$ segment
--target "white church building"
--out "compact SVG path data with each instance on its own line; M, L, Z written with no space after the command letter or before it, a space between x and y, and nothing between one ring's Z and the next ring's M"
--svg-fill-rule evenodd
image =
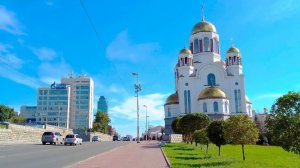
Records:
M174 68L175 80L175 93L174 93L168 97L164 106L165 116L165 128L166 134L172 134L171 123L176 117L195 112L202 112L208 115L212 119L227 119L230 115L245 114L252 118L252 105L245 93L244 75L242 67L242 56L238 48L232 46L226 51L225 60L222 60L220 53L220 42L219 35L215 27L212 23L205 21L203 17L201 22L197 23L193 28L190 37L190 49L184 47L178 54L178 61Z

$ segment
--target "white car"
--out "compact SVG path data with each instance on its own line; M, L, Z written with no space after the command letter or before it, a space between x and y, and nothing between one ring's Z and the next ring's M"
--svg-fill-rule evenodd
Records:
M72 144L77 145L78 144L82 145L82 138L80 138L78 134L70 134L66 136L64 144L65 145L69 144L70 145L74 145Z

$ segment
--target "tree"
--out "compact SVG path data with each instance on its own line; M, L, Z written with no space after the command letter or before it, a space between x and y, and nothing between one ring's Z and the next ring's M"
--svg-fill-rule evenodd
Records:
M284 150L293 152L300 155L300 92L288 92L288 94L284 95L276 100L276 101L272 106L270 112L271 113L267 118L267 126L270 132L272 138L272 142L273 142L281 146Z
M192 145L193 139L193 133L197 130L199 130L207 127L209 123L209 119L207 115L202 113L191 113L182 117L179 121L179 129L182 130L182 134L184 135L186 140L190 142Z
M193 135L196 146L197 146L198 142L199 144L203 144L206 145L206 155L208 152L209 138L207 136L207 131L206 129L202 129L200 130L196 130Z
M177 134L181 134L182 133L179 127L179 121L181 118L182 117L178 117L174 120L173 120L171 125L173 132Z
M102 111L98 111L95 116L95 120L93 124L93 131L96 131L104 133L108 133L108 125L110 122L111 121L109 117L106 113Z
M244 144L255 144L255 143L258 139L258 131L254 122L251 121L247 115L234 115L236 116L231 116L230 118L226 120L225 125L225 133L224 135L226 140L234 144L241 144L242 146L243 161L244 159L245 161Z
M24 123L25 122L25 118L22 116L14 116L10 119L12 123Z
M12 118L15 114L14 113L14 109L13 109L9 107L4 105L0 105L0 121L7 121Z
M211 122L207 129L207 135L210 141L216 145L219 149L219 155L220 157L220 153L221 145L225 145L226 143L225 136L224 138L225 130L225 121L223 120L216 120Z

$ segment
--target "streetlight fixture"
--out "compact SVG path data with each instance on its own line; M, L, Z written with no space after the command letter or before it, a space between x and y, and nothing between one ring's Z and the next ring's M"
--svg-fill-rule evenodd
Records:
M146 105L142 105L146 108L146 116L145 117L146 121L145 128L146 136L146 140L148 140L148 135L147 122L147 116L148 118L147 111L147 106Z
M139 74L137 73L132 73L132 75L137 77L137 81L135 85L134 86L137 99L137 143L140 143L139 130L139 102L138 95L140 94L138 94L142 89L141 85L139 84L138 79Z

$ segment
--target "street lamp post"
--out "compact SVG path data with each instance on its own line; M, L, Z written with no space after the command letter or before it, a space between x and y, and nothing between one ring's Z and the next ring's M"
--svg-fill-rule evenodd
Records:
M147 106L145 104L144 106L146 109L146 116L145 117L146 121L145 128L146 136L146 140L148 140L148 136L147 123L147 116L148 118L147 111Z
M61 105L59 101L58 104L58 118L57 123L58 121L57 125L59 129L60 120L61 110L60 112L61 108L60 110L61 106L59 105Z
M147 116L147 123L148 125L147 126L148 130L147 130L149 133L149 116ZM149 136L149 140L152 140L150 138ZM150 137L150 132L149 135Z
M139 130L139 101L138 97L139 93L141 90L141 86L138 81L138 75L140 74L136 73L132 73L132 75L137 77L137 81L135 85L134 86L137 99L137 143L140 143Z

